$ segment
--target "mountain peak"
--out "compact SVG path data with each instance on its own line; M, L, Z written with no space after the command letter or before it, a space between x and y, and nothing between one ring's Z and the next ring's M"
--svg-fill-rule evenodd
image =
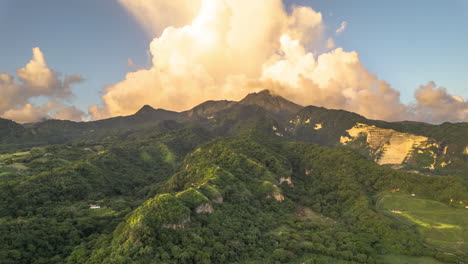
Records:
M248 94L248 95L238 103L244 104L257 105L262 107L269 111L277 113L286 113L291 114L297 112L303 107L290 101L278 95L275 95L272 91L268 90L261 90L263 91Z
M268 96L267 95L273 96L273 94L270 90L266 89L259 92L253 94L256 94Z
M149 105L144 105L141 109L136 112L135 114L144 114L152 112L156 110L157 109L155 109Z

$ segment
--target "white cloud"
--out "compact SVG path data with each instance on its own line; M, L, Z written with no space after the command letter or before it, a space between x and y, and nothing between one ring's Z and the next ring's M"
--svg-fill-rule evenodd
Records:
M120 4L126 8L146 30L151 36L158 34L160 34L163 29L169 26L174 26L176 27L183 26L190 23L199 11L202 0L122 0L118 0Z
M60 79L60 74L54 71L48 67L46 60L41 50L37 47L33 49L33 57L25 67L16 70L19 82L15 81L13 76L4 73L0 73L0 88L3 97L0 103L0 116L14 120L18 122L33 122L50 117L50 112L64 107L63 104L56 104L61 100L69 99L72 94L70 86L84 80L80 74L66 76ZM35 106L29 100L41 96L50 99L50 101L41 106Z
M13 120L20 123L29 123L49 119L48 111L53 109L53 104L49 103L38 107L33 105L28 102L20 107L10 109L3 113L3 117L9 119Z
M337 34L340 34L346 30L348 23L345 21L343 21L340 25L340 26L336 31Z
M415 92L416 104L414 107L414 111L418 120L425 120L437 123L448 121L468 121L468 102L459 96L449 94L445 88L437 87L435 82L432 81L427 84L420 86Z
M304 105L316 105L353 111L371 118L389 120L416 119L432 122L433 115L421 115L413 108L401 103L399 92L365 68L356 52L348 52L339 48L320 54L321 47L334 48L334 39L324 37L322 15L309 7L293 6L291 12L287 13L281 0L205 0L197 1L194 8L186 9L167 0L144 1L121 0L122 5L130 11L145 28L151 27L156 36L150 44L152 63L150 68L128 73L123 81L105 88L102 105L90 107L89 111L95 120L112 116L133 114L144 104L172 110L186 110L206 100L221 99L239 99L249 92L267 88ZM345 20L335 32L341 33L348 27ZM448 120L468 117L459 114L444 117ZM158 15L162 6L168 6L164 15ZM436 113L442 105L432 108L424 108ZM144 7L148 12L136 12ZM166 17L174 17L178 20L174 22ZM466 111L461 106L455 111ZM461 98L451 97L454 102Z
M52 117L55 119L65 120L78 121L85 121L84 114L84 112L74 106L62 106L64 107L58 109L53 115Z

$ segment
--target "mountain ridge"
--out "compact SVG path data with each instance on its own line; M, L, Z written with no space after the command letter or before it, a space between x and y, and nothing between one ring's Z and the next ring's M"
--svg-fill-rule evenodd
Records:
M289 139L310 142L331 147L348 147L377 162L403 161L398 164L388 164L438 174L454 174L462 176L464 169L468 167L468 158L465 153L468 146L468 123L445 123L438 125L407 121L399 122L390 122L368 119L358 114L344 110L337 110L314 106L303 107L267 90L249 94L239 101L220 100L204 102L187 111L179 112L158 109L145 105L132 115L86 122L77 122L62 120L49 120L25 126L3 119L0 123L0 143L4 143L3 153L13 146L22 146L27 147L48 144L60 144L70 142L96 140L110 136L121 136L151 129L155 132L175 129L191 126L200 126L219 136L232 135L244 130L259 129L267 133ZM426 138L412 147L413 142L397 139L403 137L416 139L419 135ZM376 139L386 141L393 139L392 144L377 143Z

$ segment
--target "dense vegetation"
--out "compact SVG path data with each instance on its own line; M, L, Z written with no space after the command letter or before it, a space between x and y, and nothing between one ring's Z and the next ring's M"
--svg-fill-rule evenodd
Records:
M167 111L144 108L134 116L88 124L54 121L24 127L7 121L0 124L0 197L0 263L7 263L306 263L466 263L468 253L466 216L468 212L468 184L462 178L449 176L449 170L428 174L412 173L378 165L366 158L365 152L342 148L329 148L341 132L322 130L311 136L306 127L301 127L288 135L287 124L299 107L276 98L256 105L254 96L243 105L226 101L210 102L184 114L188 120ZM310 118L311 113L318 120L349 128L365 118L347 112L308 107L299 114L300 119ZM393 123L393 129L409 132L415 124ZM411 132L439 136L435 127ZM309 141L328 146L315 145Z

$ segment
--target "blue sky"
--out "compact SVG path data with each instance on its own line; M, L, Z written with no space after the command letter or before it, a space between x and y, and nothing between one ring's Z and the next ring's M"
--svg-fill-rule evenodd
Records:
M303 5L310 6L323 14L325 24L329 35L333 34L343 21L347 21L347 29L335 39L336 44L348 51L354 50L358 52L364 65L372 72L401 92L403 103L411 102L413 92L417 87L430 81L434 81L440 86L446 87L450 92L468 99L468 33L468 1L459 0L445 1L427 0L397 1L331 0L286 0L285 5ZM102 102L99 96L104 86L114 84L124 79L126 73L135 70L127 65L127 60L131 59L138 65L149 67L148 45L153 37L147 35L140 25L114 0L82 0L78 1L46 0L37 1L23 0L0 0L0 72L14 74L16 69L24 66L31 58L31 49L37 46L41 48L51 68L64 74L81 73L86 81L73 86L75 97L72 103L86 112L87 106Z

